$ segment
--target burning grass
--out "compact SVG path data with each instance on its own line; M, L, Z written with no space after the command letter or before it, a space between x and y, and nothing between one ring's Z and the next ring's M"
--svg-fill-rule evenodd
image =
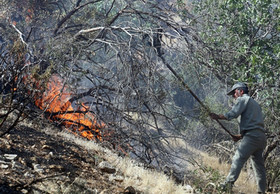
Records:
M58 122L75 133L80 135L90 140L102 140L101 129L105 127L105 124L101 122L98 123L94 115L90 111L89 107L82 103L75 109L70 101L68 101L72 98L72 93L68 91L68 87L63 84L63 80L57 75L52 75L49 81L48 81L46 89L43 95L35 101L36 106L50 114L49 118L54 121Z

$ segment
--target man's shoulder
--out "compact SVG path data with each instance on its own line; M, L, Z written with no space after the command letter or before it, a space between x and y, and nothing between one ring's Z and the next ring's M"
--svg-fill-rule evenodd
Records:
M256 101L251 97L247 94L242 95L244 96L239 97L239 99L238 99L240 103L247 105L249 102L250 106L259 106L259 103Z
M249 95L245 94L241 96L237 98L237 99L236 103L242 105L243 106L247 106L247 105L251 98Z
M251 97L247 94L244 94L236 99L239 101L244 101L248 102Z

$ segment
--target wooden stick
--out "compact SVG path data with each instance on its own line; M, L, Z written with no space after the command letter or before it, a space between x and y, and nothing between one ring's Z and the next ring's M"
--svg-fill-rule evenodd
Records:
M168 63L167 64L165 60L162 56L161 58L163 62L166 66L180 82L191 94L199 103L203 108L207 110L207 111L210 116L211 111L210 111L209 107L208 107L205 105L203 103L197 96L184 81L176 72ZM220 126L232 137L234 138L235 137L221 122L217 119L215 119Z

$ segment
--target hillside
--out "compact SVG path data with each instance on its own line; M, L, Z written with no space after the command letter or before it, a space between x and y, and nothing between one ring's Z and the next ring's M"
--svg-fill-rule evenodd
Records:
M119 157L117 153L103 147L95 143L76 136L51 125L47 121L42 120L34 122L28 121L29 123L17 127L7 135L0 139L0 175L0 192L3 193L187 193L186 187L178 186L164 174L152 170L145 169L140 165L127 158Z
M89 141L52 125L46 120L41 118L35 122L29 121L17 127L8 134L0 139L0 193L98 193L107 194L116 193L179 193L199 193L207 191L221 193L217 189L215 183L223 179L229 168L229 164L224 164L219 162L219 158L209 155L198 150L192 150L199 155L196 159L199 163L190 166L190 173L186 178L184 186L175 183L173 179L162 172L158 172L150 168L148 169L142 165L126 157L121 156L119 152L106 148L108 146ZM242 172L234 188L235 193L249 193L255 191L254 179L251 173Z

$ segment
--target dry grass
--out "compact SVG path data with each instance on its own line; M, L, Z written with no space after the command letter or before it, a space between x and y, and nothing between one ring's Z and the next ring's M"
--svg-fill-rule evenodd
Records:
M72 141L79 145L84 147L89 150L94 150L99 152L102 157L118 169L124 176L123 186L125 187L132 186L136 189L148 194L150 193L157 194L163 194L174 193L178 194L193 193L193 190L186 190L186 187L177 184L172 180L164 174L153 170L143 168L140 164L128 158L121 158L115 153L108 149L104 148L92 141L88 141L65 132L60 132L56 134L70 141ZM173 146L185 147L186 146L193 152L201 156L199 163L212 168L218 171L225 178L230 168L230 164L223 163L219 163L219 159L216 157L210 156L206 153L192 148L185 143L187 142L178 140ZM246 172L242 171L239 178L235 184L235 190L239 192L246 193L255 193L256 189L254 177L252 171ZM53 133L54 129L47 129L46 127L45 133ZM188 170L194 170L198 167L192 167L190 164ZM191 183L193 181L186 181ZM205 177L201 177L202 179Z
M94 150L99 152L103 158L116 167L116 169L122 172L124 176L124 180L123 183L124 187L132 186L136 189L148 194L175 194L173 193L180 194L193 193L192 190L180 185L178 185L172 180L164 174L153 170L143 168L140 164L128 158L124 158L120 157L115 153L110 150L106 149L91 141L85 141L84 139L78 138L71 134L62 132L58 134L62 137L74 142L79 145L84 147L89 150Z
M175 182L163 173L150 169L146 169L140 164L129 158L118 157L118 154L108 149L107 149L92 141L88 141L85 139L64 131L59 132L49 126L44 128L44 132L48 134L53 134L55 131L57 135L69 141L71 141L85 148L90 151L91 150L97 151L100 154L99 157L104 159L112 165L119 171L124 175L123 187L133 186L136 189L148 194L180 194L193 193L191 188L176 184ZM23 124L26 126L34 127L34 123L30 122L30 123L27 122Z
M135 188L148 194L150 193L157 194L171 194L175 193L178 194L193 193L193 190L188 190L184 187L180 185L174 184L176 183L164 174L153 170L143 168L140 164L128 158L122 158L112 151L102 147L95 143L91 141L86 141L82 138L78 138L71 134L63 132L62 131L59 135L80 145L83 146L89 150L95 150L99 152L102 156L105 159L123 173L125 178L123 183L124 187L132 186ZM192 149L196 153L200 153L202 161L200 161L203 165L208 166L218 171L221 175L225 177L229 171L230 167L230 164L223 163L219 163L219 159L217 157L209 156L207 153ZM250 170L250 173L242 171L239 178L235 184L235 190L239 192L246 193L255 193L256 189L254 178Z
M237 181L236 181L234 190L244 193L255 193L257 189L256 190L256 186L254 176L252 170L248 169L246 173L244 170L242 170L240 175ZM214 169L218 171L222 176L226 177L230 169L230 166L232 165L225 163L221 163L219 162L219 158L211 156L210 157L207 153L201 152L200 151L200 155L202 156L202 161L201 161L204 165L209 166Z

